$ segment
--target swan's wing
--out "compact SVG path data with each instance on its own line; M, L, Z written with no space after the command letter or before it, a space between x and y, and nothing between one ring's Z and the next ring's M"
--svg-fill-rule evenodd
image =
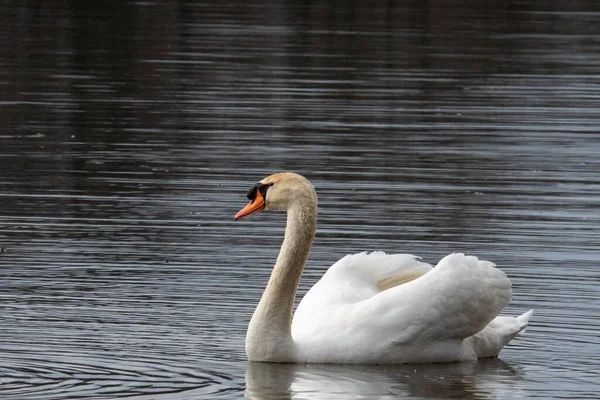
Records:
M420 261L418 257L408 254L398 254L390 255L379 251L370 253L364 252L345 256L328 269L319 282L309 290L301 302L296 312L296 316L303 313L305 308L309 315L313 313L312 309L320 309L324 306L330 307L342 304L354 304L370 298L384 290L415 279L429 272L433 268L428 264Z
M387 289L413 280L427 273L432 269L431 265L421 262L418 257L408 254L398 254L390 255L379 251L370 253L364 252L345 256L328 269L321 279L308 291L298 306L293 318L292 331L296 333L307 331L310 327L317 328L314 319L316 311L322 315L329 314L335 310L367 300Z
M461 254L451 254L440 261L437 266L416 279L384 290L378 287L378 282L388 274L400 274L413 268L424 271L428 266L409 255L386 255L382 253L361 254L349 256L336 263L308 293L299 306L294 317L292 331L295 339L337 337L342 335L357 342L378 340L382 345L420 341L466 338L480 331L509 303L511 295L510 281L503 272L495 268L492 263ZM404 266L394 270L391 266L394 259Z
M511 284L504 272L496 268L493 263L462 254L451 254L442 259L432 271L415 281L382 292L365 302L355 310L364 317L375 312L383 312L387 309L393 309L396 303L410 304L412 308L403 307L399 312L389 311L404 322L413 321L411 329L416 338L453 338L464 339L480 331L491 321L509 304L511 297Z

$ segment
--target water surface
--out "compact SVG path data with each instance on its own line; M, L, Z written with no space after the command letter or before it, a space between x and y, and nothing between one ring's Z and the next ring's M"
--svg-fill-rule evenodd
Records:
M459 6L404 1L375 6L280 3L113 2L80 6L68 3L1 5L0 52L0 338L0 395L1 399L130 398L149 399L248 398L336 398L583 399L600 398L598 252L600 237L600 142L598 105L600 100L600 13L593 1L545 3L527 0L500 6L465 1ZM319 228L299 293L303 294L339 257L362 250L414 253L432 264L450 252L464 252L495 261L511 278L515 292L507 314L537 309L529 329L494 360L452 365L368 366L267 365L247 363L243 347L246 326L267 280L281 240L285 217L267 212L234 224L232 215L246 203L245 192L256 180L279 170L295 170L311 178L320 196Z

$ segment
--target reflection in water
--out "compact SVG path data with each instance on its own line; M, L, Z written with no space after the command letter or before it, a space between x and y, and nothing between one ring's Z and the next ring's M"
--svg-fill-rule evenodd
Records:
M414 365L359 366L353 365L285 364L261 363L249 362L246 372L246 396L251 399L277 399L310 398L342 399L353 398L379 398L388 394L395 398L427 399L436 398L482 399L494 398L485 394L509 389L515 396L521 380L526 378L524 372L513 368L499 359L487 359L469 363Z

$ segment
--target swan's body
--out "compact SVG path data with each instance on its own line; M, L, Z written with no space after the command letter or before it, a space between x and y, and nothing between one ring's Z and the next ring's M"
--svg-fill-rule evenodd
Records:
M283 244L268 284L249 325L246 340L246 351L250 361L336 363L395 363L464 361L497 355L506 344L526 328L532 310L517 318L498 315L511 299L511 283L505 274L489 262L461 254L452 254L442 259L435 268L408 254L387 255L381 252L348 255L332 266L301 301L292 320L292 310L297 287L315 235L317 210L317 197L313 187L304 177L293 173L280 173L265 178L247 192L251 202L236 215L236 219L262 209L287 210L287 223Z

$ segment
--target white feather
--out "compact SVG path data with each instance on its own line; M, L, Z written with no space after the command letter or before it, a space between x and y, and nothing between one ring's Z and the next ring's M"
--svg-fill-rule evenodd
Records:
M405 254L387 255L381 252L350 255L343 258L331 267L322 278L305 296L296 310L292 324L292 335L304 360L335 363L384 362L433 362L466 360L497 355L503 345L522 329L514 317L496 317L511 299L511 284L505 274L491 263L461 254L452 254L441 260L435 268L421 262L414 256ZM377 281L394 274L411 274L417 271L423 275L416 279L385 290L378 289ZM490 342L499 344L490 349ZM470 338L478 333L476 342Z

